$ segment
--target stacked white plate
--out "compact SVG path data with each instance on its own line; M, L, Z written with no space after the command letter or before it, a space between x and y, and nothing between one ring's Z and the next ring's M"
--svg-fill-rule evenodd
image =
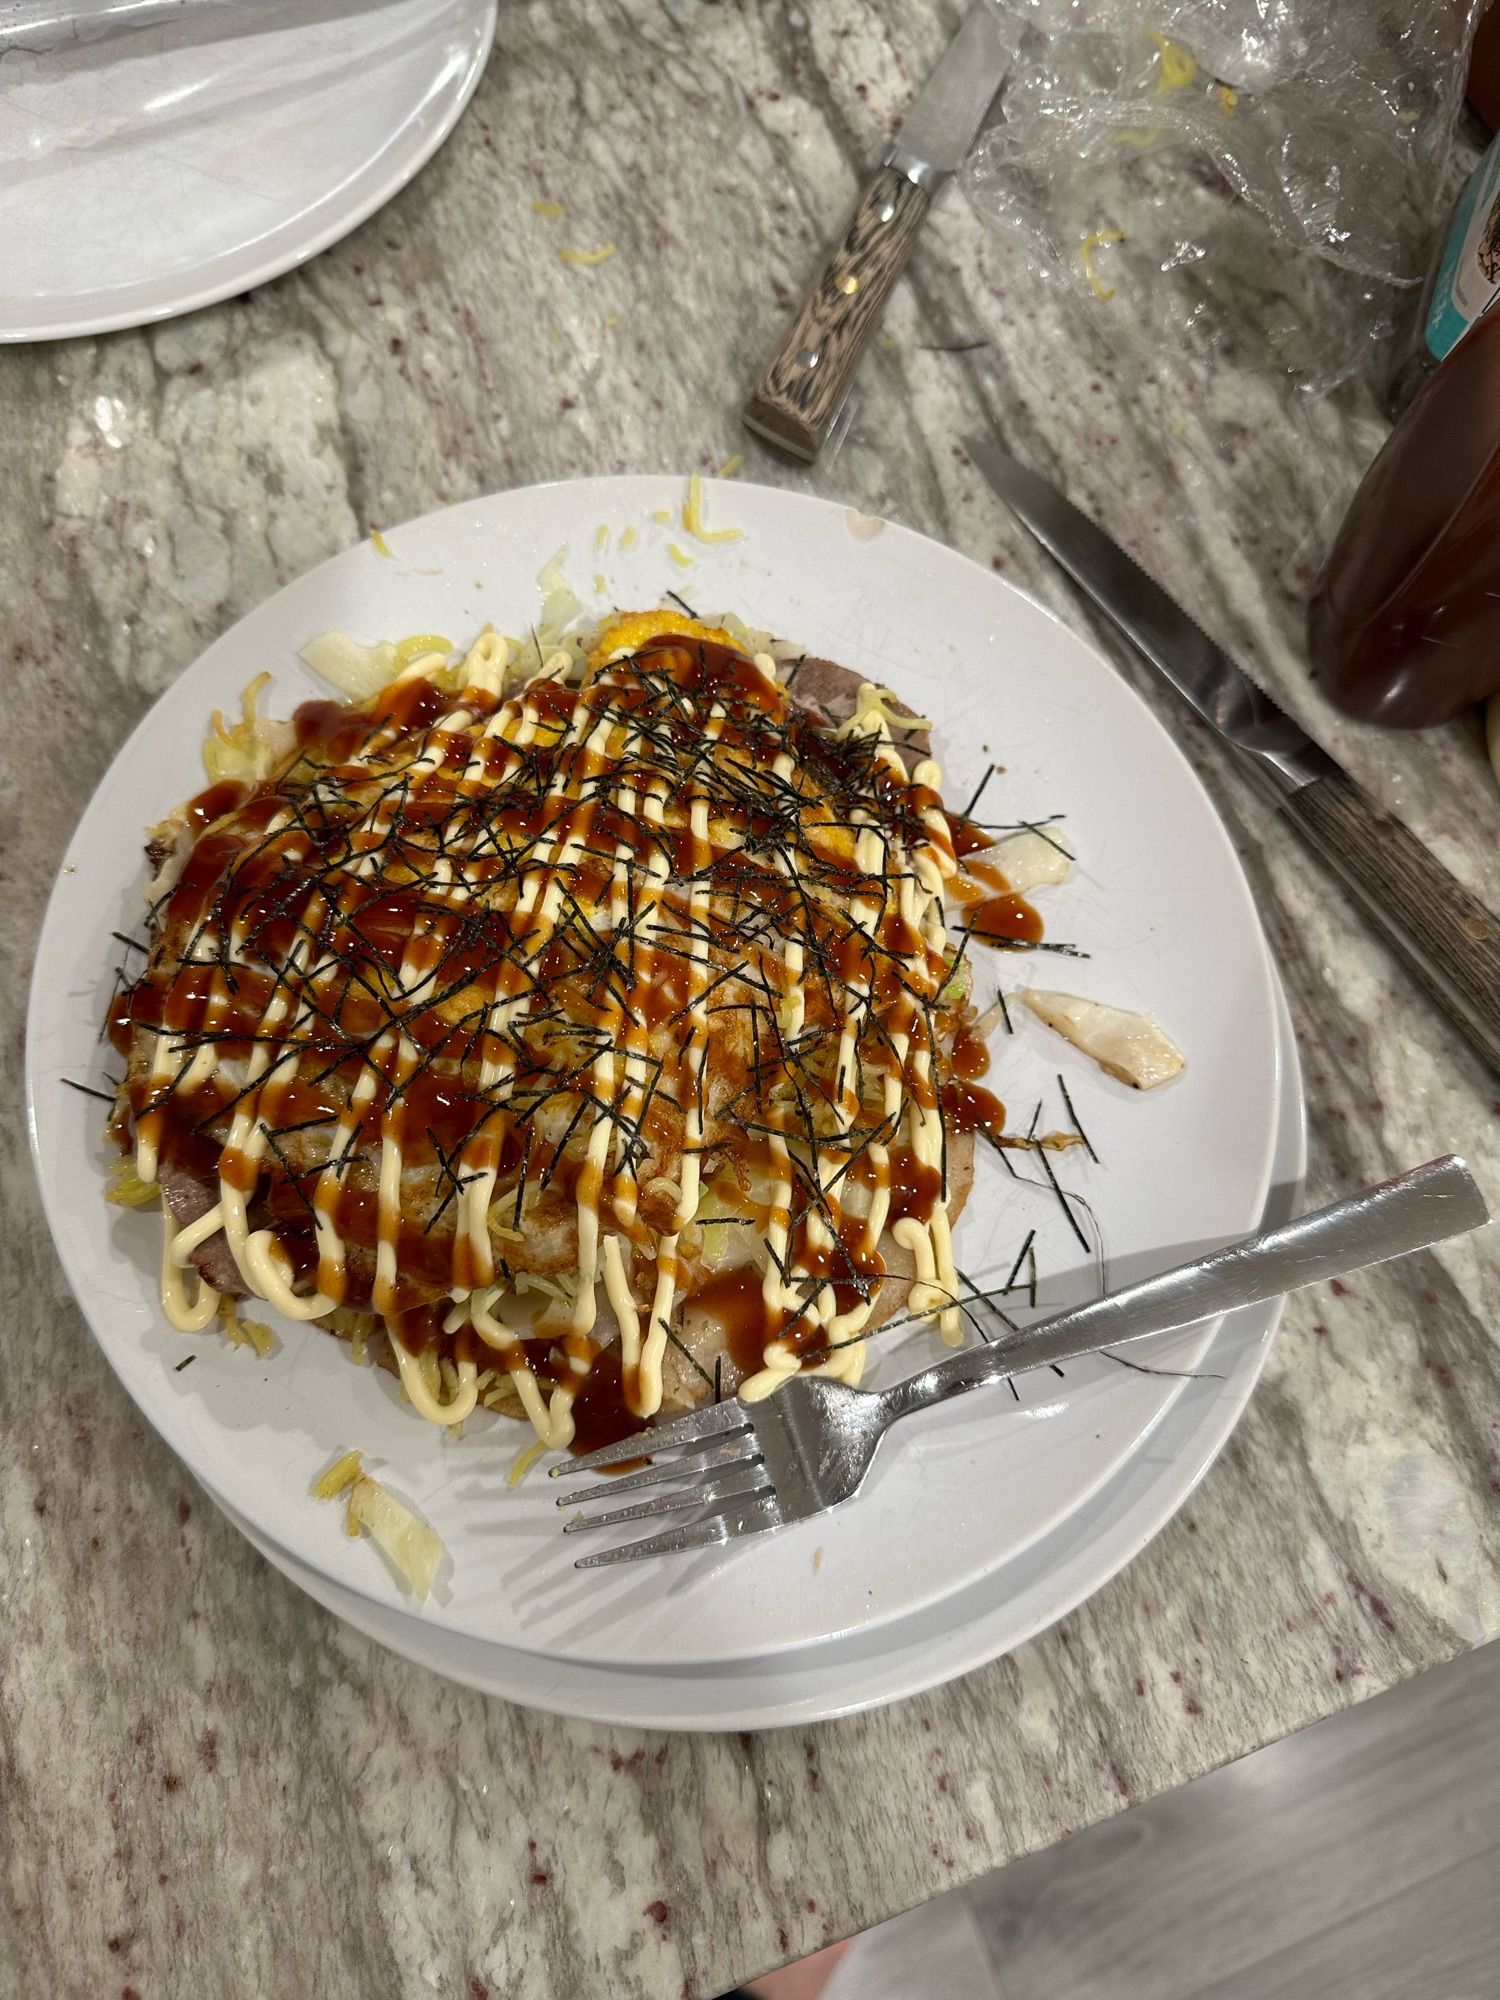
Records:
M220 0L136 0L49 7L26 0L0 11L6 113L0 121L0 340L34 340L93 333L159 320L247 290L303 262L354 228L402 188L451 132L483 72L495 26L496 0Z
M1139 1550L1202 1476L1244 1406L1276 1319L1263 1307L1152 1343L1144 1373L1101 1357L973 1395L912 1421L887 1444L859 1501L821 1520L704 1555L579 1574L540 1469L512 1488L506 1476L527 1438L504 1419L483 1417L455 1439L416 1420L385 1371L355 1368L344 1345L309 1327L279 1324L271 1358L167 1328L156 1301L157 1219L104 1207L102 1108L61 1079L108 1087L97 1035L119 953L108 936L140 925L140 829L202 785L199 746L207 716L270 667L277 713L322 691L296 656L309 637L336 626L369 640L421 631L464 642L485 623L523 632L537 614L539 573L557 555L588 607L657 605L671 588L707 617L730 611L886 683L932 719L949 805L962 808L993 762L981 812L988 821L1062 821L1077 866L1044 905L1048 936L1089 956L987 955L980 988L1045 985L1157 1014L1188 1056L1173 1085L1143 1096L1104 1076L1019 1008L987 1079L1023 1127L1040 1101L1044 1130L1068 1124L1061 1079L1099 1157L1058 1156L1087 1254L1053 1193L984 1150L957 1239L961 1268L983 1285L1003 1284L1034 1229L1041 1311L1169 1265L1294 1207L1303 1169L1302 1106L1294 1051L1248 886L1211 804L1167 734L1109 666L1047 613L986 570L917 535L799 494L706 482L703 507L713 529L742 528L737 542L698 542L683 525L684 482L660 477L583 481L495 496L393 530L294 583L215 644L145 720L99 789L65 858L39 946L28 1056L35 1152L49 1218L71 1281L107 1355L144 1414L259 1549L309 1593L384 1645L453 1677L544 1709L658 1728L759 1727L835 1714L905 1696L993 1658L1073 1607ZM435 1525L448 1553L432 1598L416 1609L369 1542L346 1537L340 1509L309 1498L310 1481L348 1446ZM894 1379L930 1356L932 1337L918 1330L879 1344L868 1380ZM1028 1318L1024 1279L1007 1302Z

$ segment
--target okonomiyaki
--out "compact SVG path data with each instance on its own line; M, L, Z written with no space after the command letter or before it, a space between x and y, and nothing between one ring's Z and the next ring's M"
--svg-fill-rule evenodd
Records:
M971 934L1024 943L1040 934L1033 911L994 866L986 835L945 811L925 720L858 674L674 612L647 611L548 649L485 635L463 655L421 640L392 650L388 683L362 700L305 702L288 722L216 723L218 780L151 831L146 960L113 999L109 1031L126 1064L113 1115L125 1200L161 1199L161 1305L172 1325L193 1330L247 1296L352 1340L394 1369L419 1415L452 1426L482 1407L527 1419L547 1446L589 1448L710 1397L766 1395L800 1369L858 1381L878 1328L923 1319L955 1343L963 1327L951 1232L971 1188L975 1134L1003 1135L1004 1110L978 1081L987 1061L965 962Z

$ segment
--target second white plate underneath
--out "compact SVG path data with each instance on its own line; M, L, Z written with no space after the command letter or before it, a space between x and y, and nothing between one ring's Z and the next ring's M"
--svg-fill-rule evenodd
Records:
M156 322L246 290L301 263L351 230L399 191L450 133L482 73L495 27L496 0L385 0L374 6L341 0L195 0L158 23L89 36L18 41L4 48L5 114L0 123L0 341L42 340Z
M106 1209L101 1196L110 1155L97 1103L63 1084L105 1082L109 1052L98 1044L120 935L140 922L142 827L202 788L200 742L211 710L232 710L252 675L270 669L269 714L326 691L296 657L309 636L337 625L368 638L417 632L525 631L538 612L537 575L564 543L601 565L592 607L658 603L668 587L841 660L931 715L949 801L961 808L995 761L982 812L995 821L1037 820L1066 806L1078 866L1045 905L1048 936L1087 954L976 963L982 1005L1000 977L1158 1013L1188 1054L1187 1071L1167 1088L1140 1094L1106 1076L1012 1001L1013 1035L995 1034L992 1082L1019 1124L1068 1122L1062 1079L1103 1163L1068 1152L1059 1173L1080 1198L1065 1215L1039 1174L1013 1179L987 1147L955 1236L960 1266L982 1288L1003 1286L1033 1230L1045 1308L1098 1289L1101 1238L1115 1284L1252 1229L1265 1200L1278 1103L1273 977L1250 890L1214 808L1166 731L1108 664L1065 627L990 571L914 533L798 493L709 483L709 520L744 528L744 541L700 545L690 577L671 557L685 482L644 477L588 480L493 495L387 531L388 559L366 543L289 585L220 639L146 718L101 784L65 857L38 949L28 1050L35 1153L50 1223L69 1277L107 1354L153 1425L214 1494L307 1566L386 1604L402 1601L373 1548L344 1534L339 1509L310 1502L309 1482L337 1450L359 1445L375 1473L428 1516L452 1557L423 1615L449 1632L564 1659L663 1665L763 1656L905 1617L999 1568L1086 1500L1138 1446L1180 1393L1181 1381L1088 1359L1055 1376L1026 1377L1005 1414L975 1415L970 1397L933 1412L907 1450L878 1460L861 1506L780 1534L732 1563L705 1551L650 1589L632 1567L578 1575L541 1476L508 1490L504 1476L525 1438L505 1419L472 1419L461 1440L417 1420L383 1370L353 1368L343 1346L309 1325L277 1324L283 1350L262 1364L218 1338L174 1334L159 1310L159 1219ZM870 1372L910 1373L935 1344L923 1328L874 1342ZM1193 1366L1212 1329L1167 1336L1151 1357L1167 1370Z

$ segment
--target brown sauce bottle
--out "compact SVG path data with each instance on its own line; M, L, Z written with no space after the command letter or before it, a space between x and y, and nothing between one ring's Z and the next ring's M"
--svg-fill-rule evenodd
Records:
M1315 588L1309 610L1308 637L1315 677L1330 700L1347 715L1391 727L1414 728L1445 722L1500 688L1500 309L1478 318L1420 389L1365 476Z

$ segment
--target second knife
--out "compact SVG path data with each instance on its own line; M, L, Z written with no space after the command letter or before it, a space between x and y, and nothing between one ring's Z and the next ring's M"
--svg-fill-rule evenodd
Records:
M1149 663L1243 757L1245 767L1344 886L1361 911L1493 1070L1500 1072L1500 919L1472 896L1403 824L1391 816L1300 729L1131 557L1055 488L986 439L967 437L963 446L1001 500Z
M743 412L747 427L792 456L811 462L826 441L846 397L862 353L878 325L889 293L903 270L934 194L962 163L1014 54L1005 21L991 0L973 0L968 12L867 186L841 240L759 380Z

